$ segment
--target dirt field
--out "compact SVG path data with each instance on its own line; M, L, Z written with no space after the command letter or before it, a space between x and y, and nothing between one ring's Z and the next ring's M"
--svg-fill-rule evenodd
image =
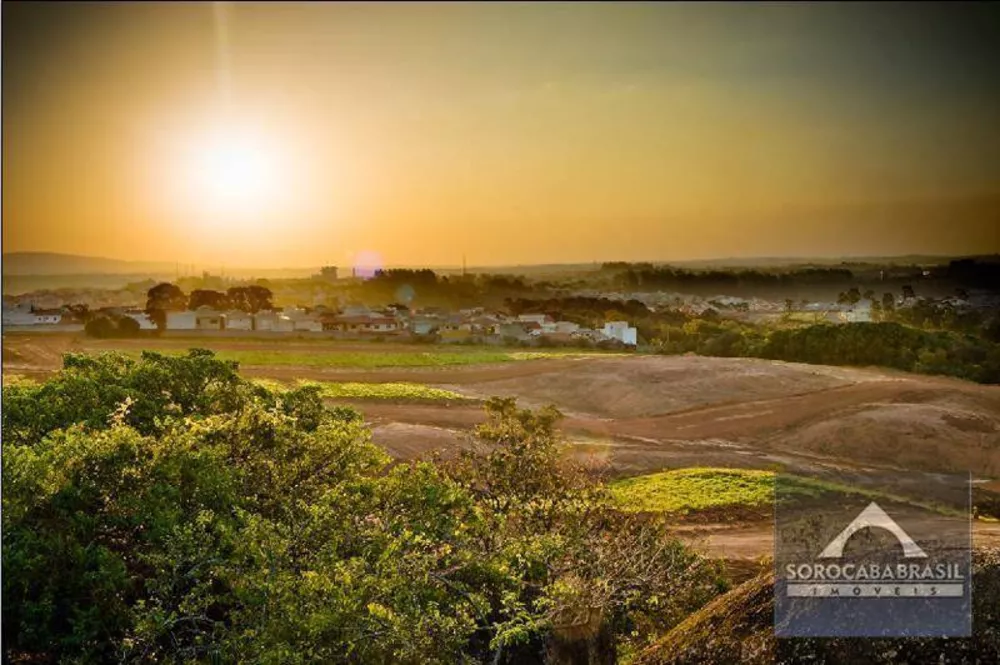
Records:
M646 356L612 357L552 358L447 367L360 369L271 365L242 367L245 375L290 381L298 379L377 382L406 381L446 388L476 398L498 395L517 396L523 405L554 404L567 415L561 426L576 457L605 463L614 476L693 466L781 468L798 473L849 480L853 473L872 468L903 468L931 473L972 471L980 478L1000 479L1000 387L873 369L836 368L748 359ZM413 352L427 349L408 345L343 342L232 340L90 340L78 335L4 335L3 370L39 379L59 367L62 352L120 349L205 347L218 350L237 349L340 352ZM423 404L355 402L373 426L373 439L401 459L424 456L435 450L453 451L468 442L468 430L483 419L481 407L475 404ZM771 551L771 532L768 524L751 524L740 527L702 526L684 535L710 552L731 559L749 560ZM980 537L1000 540L1000 526L979 526Z
M447 388L474 398L508 394L531 406L554 404L567 415L561 427L581 455L607 460L616 475L695 465L710 465L767 468L780 465L792 470L819 473L841 473L866 466L899 467L930 472L974 471L983 477L1000 478L1000 387L872 369L838 368L747 359L647 356L606 357L554 358L443 367L366 369L270 365L242 367L245 375L291 381L298 379L377 382L406 381ZM64 352L184 348L194 345L220 350L247 349L334 353L401 353L425 351L422 346L357 342L281 341L220 339L92 340L80 335L16 334L3 336L4 371L39 378L59 367ZM375 428L374 439L404 458L460 444L469 428L483 418L479 405L357 403Z

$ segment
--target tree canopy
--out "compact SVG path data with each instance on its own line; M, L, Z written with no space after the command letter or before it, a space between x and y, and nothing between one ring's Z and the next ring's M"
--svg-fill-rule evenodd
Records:
M662 521L617 515L602 499L602 485L563 460L554 409L522 410L511 400L491 400L474 449L452 462L391 463L353 408L325 408L315 387L277 393L240 378L237 366L201 349L176 358L147 352L140 357L66 355L63 371L47 383L3 387L3 627L5 658L70 662L244 662L248 663L541 662L559 635L583 629L604 636L604 644L647 641L721 589L717 568L670 537Z

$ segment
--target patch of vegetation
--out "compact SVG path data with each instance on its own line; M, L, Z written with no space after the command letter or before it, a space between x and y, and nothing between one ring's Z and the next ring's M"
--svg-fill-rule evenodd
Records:
M983 383L1000 383L1000 345L980 338L950 331L927 331L893 322L855 323L839 325L816 325L796 329L778 330L771 333L759 353L760 357L783 360L833 365L874 365L890 367L919 373L948 375Z
M643 512L661 512L681 514L713 508L737 506L760 507L774 503L774 473L769 471L715 468L689 468L667 471L619 480L611 483L611 493L617 505L628 511Z
M471 399L454 391L433 387L422 384L400 382L378 383L365 383L349 382L345 383L323 382L303 382L302 385L315 385L319 387L321 396L327 398L432 401L467 401Z
M371 441L360 415L350 407L324 408L320 386L305 385L276 392L238 376L236 364L203 349L178 357L146 352L141 357L66 355L62 371L44 384L3 387L2 608L4 662L323 663L541 663L566 643L601 650L603 663L614 659L618 644L641 648L726 588L718 567L673 537L666 521L609 511L604 487L564 459L555 409L519 410L512 399L489 399L484 423L474 431L478 446L447 463L394 462Z
M5 372L2 377L2 385L5 386L28 385L34 385L35 381L21 375Z
M694 467L667 471L617 480L610 485L610 494L617 507L628 512L659 512L681 516L704 512L723 512L729 509L769 509L773 506L778 475L774 471L727 468ZM952 509L872 489L846 485L809 477L782 475L780 479L780 493L782 497L794 499L813 498L828 494L858 495L921 507L944 514L956 514Z
M84 329L87 336L100 339L121 338L134 338L140 336L140 324L135 320L126 316L115 317L107 315L91 316L86 323Z

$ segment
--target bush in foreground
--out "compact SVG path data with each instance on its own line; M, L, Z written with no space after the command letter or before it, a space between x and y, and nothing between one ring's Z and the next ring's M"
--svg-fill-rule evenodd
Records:
M602 488L563 463L554 429L557 412L518 410L512 400L490 400L487 421L476 433L483 447L448 465L395 464L374 444L358 413L349 408L325 409L315 386L277 393L239 378L236 366L198 349L181 358L146 353L140 358L66 356L64 370L47 384L4 387L3 494L3 640L6 660L40 662L245 662L249 663L510 662L572 661L585 651L591 662L612 662L618 644L629 640L640 646L720 591L718 570L671 538L659 520L619 516L607 508Z

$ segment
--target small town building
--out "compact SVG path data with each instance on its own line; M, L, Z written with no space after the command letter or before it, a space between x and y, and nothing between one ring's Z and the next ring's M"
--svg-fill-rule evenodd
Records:
M197 312L189 310L182 311L166 311L166 330L194 330L198 328L197 321Z
M58 309L42 309L34 307L33 303L25 302L18 303L12 307L8 307L5 300L2 316L3 325L17 326L24 325L28 326L41 325L56 325L62 321L62 311Z
M254 322L254 329L257 331L263 331L267 332L276 331L278 322L279 315L273 311L260 311L253 316Z
M627 322L623 321L614 321L605 323L603 332L606 337L617 340L627 345L635 346L637 343L637 329L629 326Z
M195 311L196 329L201 330L222 330L224 319L223 314L206 305L200 307Z
M375 314L359 315L342 314L324 320L324 329L342 332L365 333L392 333L400 330L400 323L393 317Z
M224 329L229 330L249 331L254 330L254 316L246 312L238 310L230 310L224 314Z

